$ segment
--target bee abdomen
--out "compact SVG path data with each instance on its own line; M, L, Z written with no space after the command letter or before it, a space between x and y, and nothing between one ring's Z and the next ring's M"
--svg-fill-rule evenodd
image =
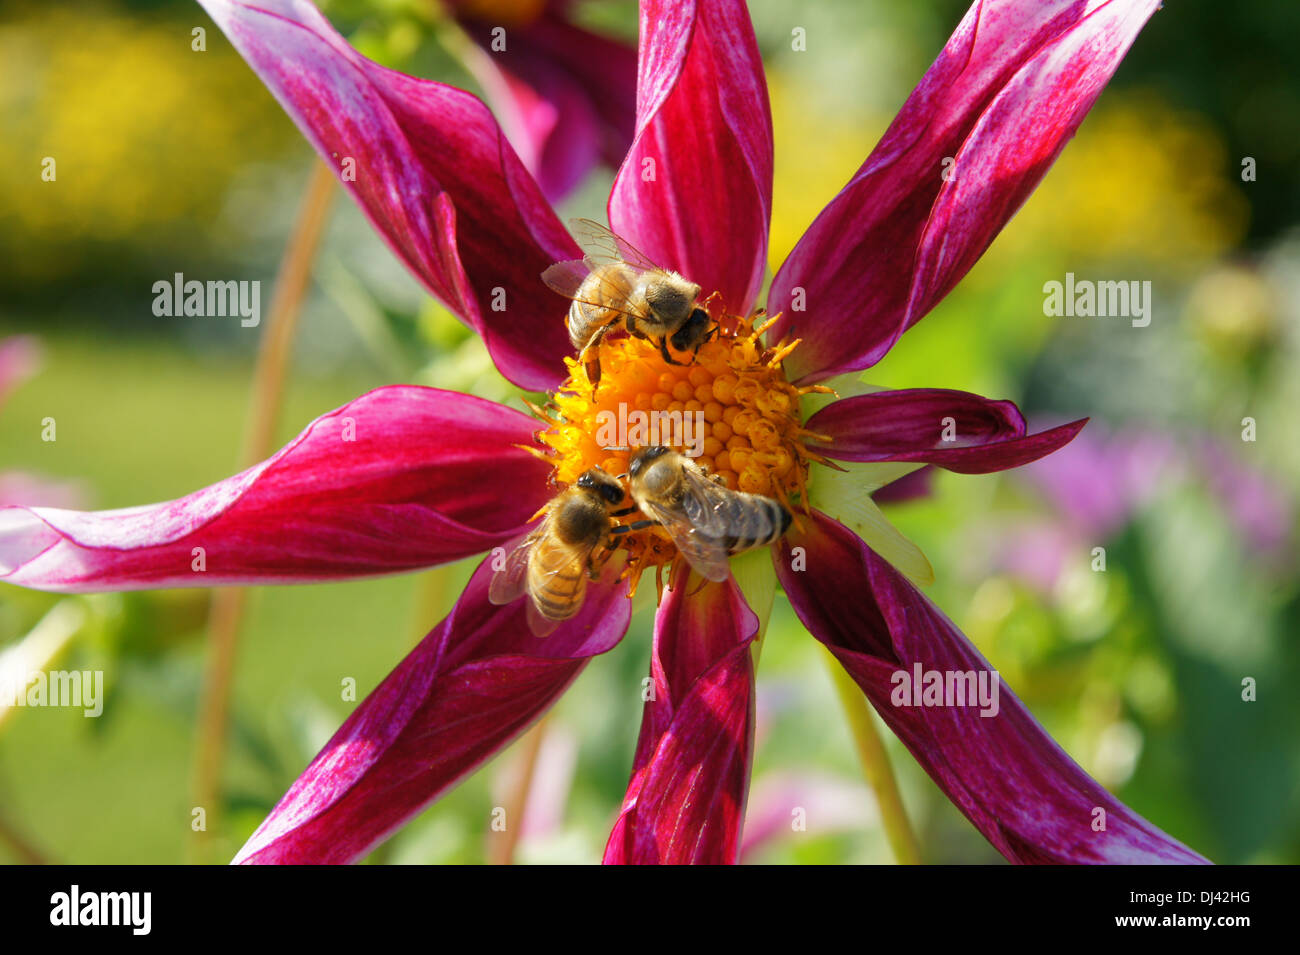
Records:
M755 547L767 545L780 538L788 528L791 521L791 515L778 501L759 495L745 495L746 500L737 502L736 518L732 526L733 534L726 539L726 546L729 553L740 553Z
M575 564L548 576L530 588L532 599L543 616L551 620L565 620L575 615L581 607L586 585L586 578L580 563Z

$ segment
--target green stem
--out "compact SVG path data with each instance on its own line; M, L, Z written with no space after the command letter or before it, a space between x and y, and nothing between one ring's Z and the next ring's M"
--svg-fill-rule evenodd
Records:
M277 274L266 327L259 345L241 464L248 467L267 457L272 449L298 317L311 273L311 268L336 190L334 173L323 162L316 162L312 172ZM217 830L220 805L220 777L227 737L230 695L240 628L246 605L247 591L242 588L215 589L209 615L209 654L199 706L197 736L191 786L193 806L206 809L206 829L195 834L192 852L202 861L213 832Z
M0 841L9 847L22 865L46 865L50 864L49 860L24 836L2 816L0 816Z
M883 827L898 864L913 865L920 863L920 851L912 828L903 805L891 763L875 724L873 715L860 688L828 650L826 660L863 768L864 776L876 795Z
M87 618L85 608L74 598L65 598L56 604L26 636L0 654L0 687L9 686L22 687L31 673L48 670L66 650L72 640L80 631ZM0 694L0 727L15 714L15 708L6 702L4 694Z
M545 715L524 734L510 751L517 775L506 799L505 830L491 833L488 848L488 863L496 865L513 865L516 848L522 833L522 826L529 798L535 778L538 758L546 731Z

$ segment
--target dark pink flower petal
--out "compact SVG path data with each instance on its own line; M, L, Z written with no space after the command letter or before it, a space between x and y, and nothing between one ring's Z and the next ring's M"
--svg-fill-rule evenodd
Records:
M931 496L933 490L933 479L934 471L932 466L927 465L883 486L871 495L876 504L899 504Z
M788 534L776 565L779 578L797 614L810 631L830 649L858 683L882 717L951 800L1006 859L1022 863L1201 863L1207 861L1135 814L1088 776L1048 735L1011 691L996 682L995 671L961 632L918 590L843 525L816 513L811 530ZM912 705L900 673L912 679L918 667L925 673L984 675L989 689L998 685L997 705ZM800 562L793 561L792 547L804 548Z
M453 392L413 386L382 387L318 419L272 458L242 473L172 502L110 511L84 512L35 507L0 507L0 580L38 589L73 592L242 583L301 582L407 570L470 556L517 537L546 496L547 465L514 445L531 442L536 420L492 402Z
M922 461L961 473L983 473L1017 467L1047 455L1071 441L1085 425L1087 418L1028 436L1023 416L1012 402L986 399L970 393L945 389L911 389L876 392L835 401L810 417L805 426L809 431L832 438L829 444L809 442L820 453L833 459L856 462L879 461Z
M970 10L867 161L812 225L774 277L768 309L785 315L772 334L804 339L789 361L793 375L816 381L877 363L905 330L925 315L966 273L1040 181L1082 121L1160 0L979 0Z
M745 314L756 299L764 276L773 174L771 117L763 68L746 7L742 0L643 0L641 22L636 138L616 180L607 208L611 227L657 263L677 270L708 293L719 291L729 312Z
M590 586L583 609L545 638L534 637L525 619L526 598L505 606L492 606L487 595L493 563L489 558L480 565L454 609L357 708L275 807L233 861L248 864L343 864L357 859L527 728L558 698L591 657L613 648L626 632L631 610L626 585L604 581Z
M471 94L439 83L417 79L381 67L354 51L311 4L297 0L260 0L256 3L200 0L327 163L334 168L381 235L430 292L483 337L499 370L516 385L533 390L551 390L563 377L562 357L571 351L563 320L567 302L540 283L540 273L555 261L572 258L579 253L533 179L523 167L486 106Z
M735 863L738 858L753 745L754 717L754 672L750 646L759 624L733 580L703 584L680 573L673 589L666 591L657 614L652 661L653 697L646 702L633 770L621 813L606 848L604 861L609 864Z
M483 85L518 154L550 200L557 201L567 195L600 160L616 168L627 153L633 139L636 99L636 50L626 43L579 28L557 10L546 10L536 21L516 28L505 27L505 50L493 49L492 25L486 20L464 20L465 29L483 49L466 63Z

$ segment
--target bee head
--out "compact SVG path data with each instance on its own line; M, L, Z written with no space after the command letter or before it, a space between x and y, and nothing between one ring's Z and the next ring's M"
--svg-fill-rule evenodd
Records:
M620 483L601 469L590 469L582 474L576 482L577 486L597 494L606 502L612 505L620 503L625 495Z
M670 339L672 346L678 351L688 351L697 347L707 339L712 320L707 311L698 306L693 308L688 318L677 331L673 333Z
M669 448L661 446L651 446L638 451L632 458L629 464L629 475L633 478L639 478L652 463L670 452Z

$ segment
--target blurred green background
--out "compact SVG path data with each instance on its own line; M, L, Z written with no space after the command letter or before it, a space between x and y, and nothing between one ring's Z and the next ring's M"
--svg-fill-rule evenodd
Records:
M1295 4L1232 5L1186 0L1159 11L1042 187L961 286L866 377L882 387L952 387L1019 401L1033 422L1092 416L1084 444L1051 466L992 476L936 475L931 497L893 507L891 515L936 566L932 598L965 630L1065 749L1138 812L1217 862L1300 862L1300 653L1294 528L1300 467L1293 413L1300 398L1300 75L1285 68L1300 19ZM105 1L0 6L0 336L37 335L44 363L0 409L0 471L27 474L24 502L116 508L177 497L236 470L259 332L232 320L154 317L152 283L173 274L263 280L263 307L313 160L297 131L194 3ZM66 709L16 709L0 720L0 859L75 862L226 861L353 706L338 691L347 676L366 694L451 605L468 565L348 584L253 589L238 660L221 826L196 847L188 786L209 594L200 590L63 598L0 585L0 648L14 644L58 606L79 611L59 668L105 670L108 697L100 720ZM769 72L777 148L772 267L864 158L963 12L955 0L824 0L800 6L757 0L750 4ZM305 305L279 430L285 440L320 414L380 384L409 380L516 401L474 338L419 290L346 199L335 205ZM745 859L764 862L887 862L891 857L832 693L822 653L779 599L759 671L759 735ZM640 716L639 685L648 665L650 607L641 606L628 639L590 666L550 717L520 861L597 861L624 790ZM375 853L389 862L483 861L491 816L514 757L506 752ZM345 0L324 9L366 54L419 75L477 88L435 38L434 20L419 0ZM929 862L989 862L999 858L889 737L905 800ZM1045 317L1042 284L1065 275L1153 281L1153 322ZM635 3L595 1L579 14L608 32L635 37ZM561 211L600 218L611 174L601 171ZM808 831L791 832L789 806L808 807ZM43 156L57 156L58 181L40 181ZM791 50L792 27L807 29L808 52ZM207 51L191 51L193 27L207 28ZM40 440L45 417L58 420L57 442ZM1256 441L1242 441L1242 418L1256 420ZM1093 571L1094 547L1106 547L1106 572ZM1242 701L1243 679L1257 681L1257 700Z

